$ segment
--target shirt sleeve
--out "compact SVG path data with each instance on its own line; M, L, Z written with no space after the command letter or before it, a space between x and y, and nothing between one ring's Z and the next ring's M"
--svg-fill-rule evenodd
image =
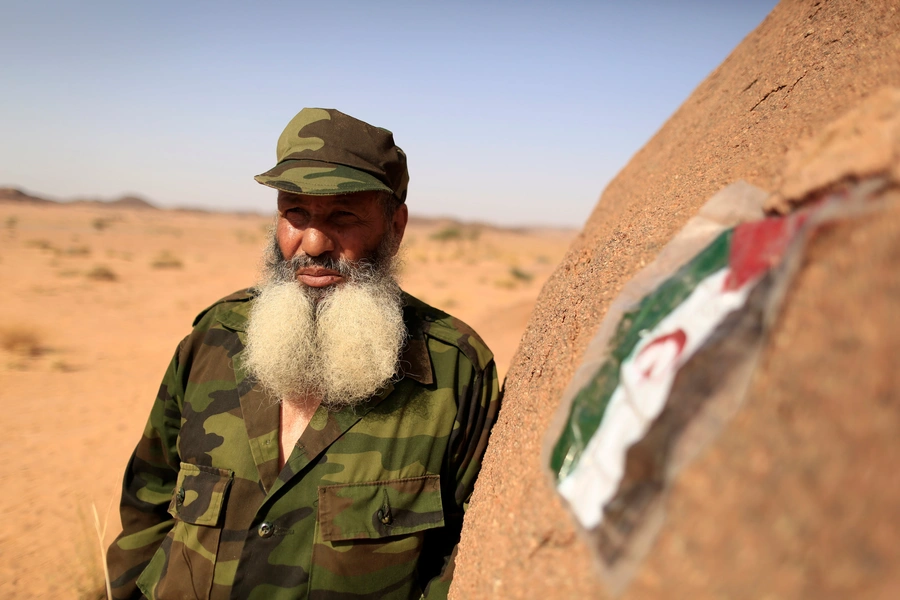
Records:
M182 341L166 372L142 436L128 462L124 476L120 508L120 514L123 530L107 550L107 563L114 600L140 598L141 594L135 581L148 564L174 523L173 518L168 512L180 465L177 449L177 440L181 422L181 400L183 392L179 377L179 355L186 343Z
M445 503L446 538L450 540L440 558L442 562L439 574L424 585L423 598L430 600L447 598L453 575L456 555L464 514L468 507L481 466L491 430L497 419L500 407L500 396L496 367L492 358L482 367L470 363L460 357L469 366L459 364L458 409L454 431L450 439L446 466L449 478L455 486L453 490L445 493Z

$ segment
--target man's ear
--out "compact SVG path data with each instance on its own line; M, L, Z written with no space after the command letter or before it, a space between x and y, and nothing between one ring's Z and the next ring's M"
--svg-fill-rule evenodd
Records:
M399 206L394 212L391 226L393 231L395 242L395 246L393 250L393 254L396 254L399 250L408 221L408 206L404 203Z

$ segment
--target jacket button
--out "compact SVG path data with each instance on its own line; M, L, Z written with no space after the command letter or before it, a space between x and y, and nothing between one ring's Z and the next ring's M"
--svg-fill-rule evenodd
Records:
M181 487L177 492L177 499L179 502L183 502L185 498L185 491L183 487Z
M272 536L274 532L274 525L266 520L258 526L258 535L263 538L267 538Z

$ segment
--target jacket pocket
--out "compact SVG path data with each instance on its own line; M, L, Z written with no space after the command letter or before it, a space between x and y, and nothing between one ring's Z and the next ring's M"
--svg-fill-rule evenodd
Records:
M226 496L233 480L233 471L182 462L168 510L175 519L175 524L137 581L138 588L149 598L208 598L212 586L221 529L222 514Z
M214 527L219 525L221 511L228 490L233 480L233 471L229 470L183 463L182 462L173 496L167 511L174 517L186 523Z
M430 475L421 477L361 483L322 486L318 488L318 519L323 540L329 542L359 539L373 539L406 534L444 525L439 475Z
M332 593L353 591L358 594L382 598L409 597L417 587L416 571L423 548L423 541L428 530L444 526L440 479L438 474L411 478L325 486L318 487L317 530L311 569L310 594L320 593L327 598Z

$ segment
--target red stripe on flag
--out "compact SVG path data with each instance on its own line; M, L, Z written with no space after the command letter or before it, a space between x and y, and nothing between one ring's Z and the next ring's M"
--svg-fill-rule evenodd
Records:
M723 286L723 291L735 291L780 262L787 247L808 216L808 211L783 217L771 218L741 224L735 227L729 252L729 271Z

